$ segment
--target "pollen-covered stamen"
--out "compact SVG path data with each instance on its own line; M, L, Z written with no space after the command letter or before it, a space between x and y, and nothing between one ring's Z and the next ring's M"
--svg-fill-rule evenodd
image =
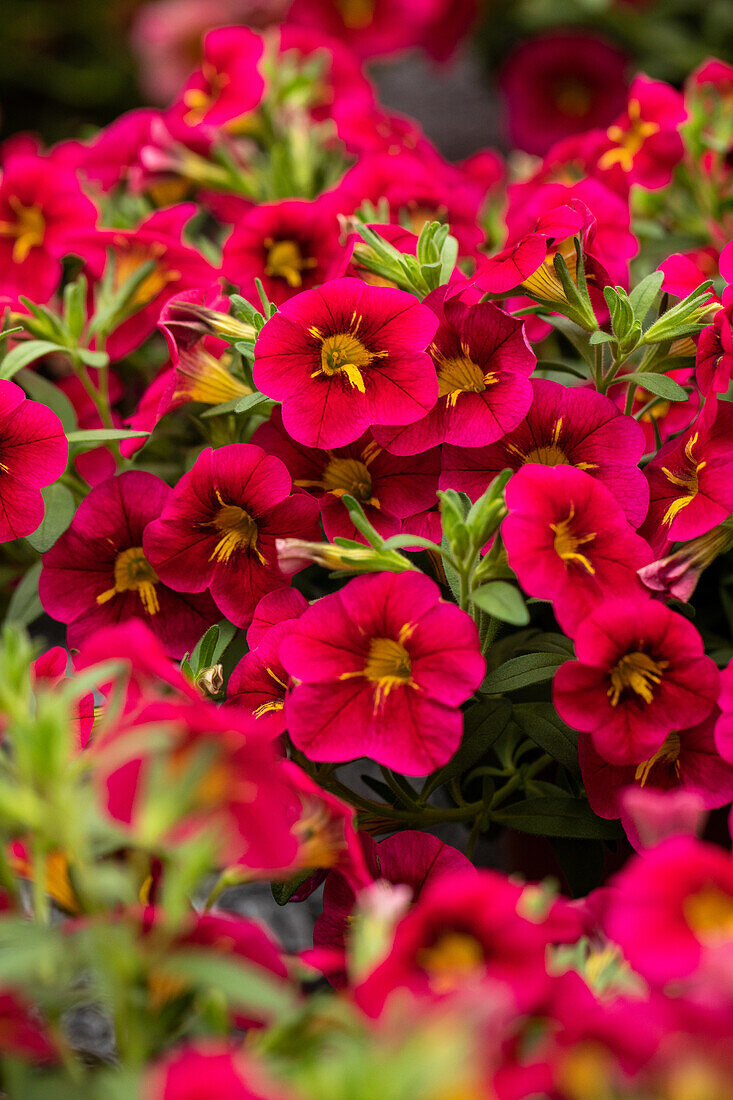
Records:
M683 452L688 464L687 468L676 473L666 467L662 467L662 471L670 482L675 486L684 490L684 494L676 498L668 507L662 522L666 524L671 524L678 514L693 501L699 490L699 473L706 465L706 461L696 462L694 455L694 448L698 440L698 433L695 433L688 441Z
M678 779L680 775L679 759L681 748L681 743L679 733L673 732L667 738L659 750L650 758L637 766L634 778L643 788L646 784L652 770L657 764L673 765L675 774Z
M217 490L217 497L221 506L218 510L215 517L208 525L213 525L222 535L214 548L209 560L227 564L234 553L242 552L253 553L263 566L268 563L257 548L258 528L253 518L241 506L231 503L226 503Z
M460 356L446 357L433 345L429 350L435 362L439 388L439 397L445 397L449 406L454 406L462 393L482 393L490 385L496 382L496 375L491 372L484 372L471 356L470 349L462 345Z
M595 574L596 570L587 556L578 552L578 548L595 540L596 536L595 532L584 535L579 535L573 531L573 522L575 515L575 508L571 506L568 517L557 524L549 524L555 534L554 541L554 549L563 561L576 562L591 575Z
M449 993L457 988L473 975L483 969L485 958L483 947L474 937L463 932L447 931L432 945L418 951L416 961L427 974L431 988L437 994Z
M615 143L616 147L605 152L598 162L600 168L605 171L616 164L620 165L623 171L631 171L634 159L641 149L647 138L657 132L660 128L657 123L641 121L641 107L638 100L632 98L628 105L628 117L631 124L628 130L613 124L607 131L608 139Z
M8 221L0 220L0 236L15 238L12 253L12 260L16 263L22 263L27 257L32 248L42 245L45 231L45 221L39 207L25 207L15 195L11 195L7 200L15 215L15 221Z
M155 571L145 557L142 547L133 547L125 550L117 555L114 568L114 586L96 597L96 603L101 604L106 603L116 595L128 591L137 591L145 612L152 616L160 610L156 589L159 579Z
M636 651L624 655L610 672L611 685L607 692L612 706L617 706L624 691L632 691L648 704L652 702L655 687L662 681L664 669L668 667L668 662L664 660L655 660L644 652Z
M386 352L371 353L353 331L324 336L314 328L309 331L321 341L321 366L310 376L314 378L322 374L329 378L343 374L351 388L365 394L365 387L362 371L369 366L374 358L386 356ZM354 330L358 329L359 319L355 318Z
M411 659L403 644L411 632L403 627L398 639L377 637L371 639L369 652L363 672L365 678L376 685L374 705L374 713L376 714L391 691L398 687L411 684Z
M317 260L312 257L304 257L297 242L289 239L276 241L268 237L264 242L267 253L265 273L268 277L276 277L283 278L291 288L295 289L302 286L304 271L314 269L317 265Z

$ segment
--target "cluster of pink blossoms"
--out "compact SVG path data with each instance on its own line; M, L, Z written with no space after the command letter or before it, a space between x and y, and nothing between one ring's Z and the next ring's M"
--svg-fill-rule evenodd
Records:
M733 70L719 61L701 67L683 90L637 75L609 125L558 142L518 178L492 149L448 164L412 121L384 110L349 47L323 33L324 22L355 30L367 7L374 42L395 33L384 4L294 2L293 22L262 34L239 24L207 32L200 66L175 82L167 108L131 111L92 137L42 150L24 139L0 150L0 296L10 320L0 370L0 526L10 623L0 653L0 846L0 938L22 920L12 876L30 880L34 914L51 935L50 900L67 915L69 956L116 1019L120 1057L144 1100L221 1096L266 1100L369 1095L369 1072L400 1081L399 1045L415 1043L409 1098L420 1100L722 1100L733 1091L733 865L723 809L733 801L733 653L728 551L733 547L733 173L730 146ZM34 1012L31 979L0 976L0 1050L60 1074L70 1059L61 1016L79 988L59 963L59 982ZM227 887L266 881L281 901L323 898L311 949L288 953L261 926L218 905ZM424 45L437 55L473 4L418 4ZM12 624L37 622L42 612L66 628L66 641L32 662ZM660 258L647 227L654 222L697 246ZM327 1053L363 1089L317 1076ZM434 1030L456 1042L448 1081ZM325 977L338 1009L303 992ZM57 980L43 955L44 988ZM502 871L486 868L500 846Z

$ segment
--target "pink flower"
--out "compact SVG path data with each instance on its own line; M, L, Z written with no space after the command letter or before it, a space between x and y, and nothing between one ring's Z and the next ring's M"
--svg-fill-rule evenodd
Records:
M667 792L682 790L697 795L702 808L711 809L728 804L733 800L733 766L721 758L714 741L714 729L720 712L716 707L703 721L692 727L673 730L658 750L648 759L622 766L611 764L597 753L590 738L579 738L579 758L583 779L591 806L595 813L604 818L621 818L624 810L623 791L630 787Z
M192 470L182 477L157 517L145 529L144 552L163 582L180 592L203 592L208 588L219 610L238 626L248 625L258 599L271 589L286 587L290 581L278 569L275 538L318 538L317 503L305 494L291 494L291 477L282 462L253 445L233 444L213 450L209 447L200 454Z
M649 513L640 533L648 540L656 552L664 551L671 541L686 541L709 532L728 517L733 509L733 405L713 398L706 405L690 428L681 435L663 445L644 471L650 486Z
M434 404L439 390L434 367L425 350L437 328L437 317L411 295L399 290L367 286L355 279L343 278L304 292L287 301L266 324L257 338L253 378L258 390L283 403L282 414L285 430L298 442L311 447L339 447L353 442L375 423L411 423L425 414Z
M475 624L462 610L442 601L436 584L420 573L362 575L350 581L341 591L315 602L294 625L279 649L283 665L297 683L286 700L285 717L293 743L313 759L339 761L366 755L379 763L408 774L425 774L448 761L459 745L463 726L459 706L481 682L484 670Z
M554 613L562 629L571 636L591 612L610 598L643 598L644 592L636 571L649 562L651 555L648 545L633 532L620 506L608 489L588 474L571 466L528 465L520 469L509 481L505 494L509 514L502 524L501 531L509 563L528 595L552 601Z
M286 620L299 618L309 603L296 588L276 589L262 597L255 608L252 620L246 632L247 643L251 649L255 649L273 627Z
M731 943L733 936L733 862L728 852L688 837L673 837L646 851L629 862L616 878L606 922L608 933L619 945L633 968L655 986L687 977L701 965L706 954Z
M148 524L159 517L172 490L161 480L146 472L131 471L109 479L94 488L79 506L70 527L44 556L39 591L44 608L52 617L69 624L68 639L70 647L77 647L101 627L136 617L142 618L160 639L171 656L182 657L217 618L216 608L208 595L194 596L180 595L164 585L143 551L143 533Z
M69 662L69 655L63 647L55 646L45 652L31 664L31 679L34 687L52 691L66 680L67 669ZM82 749L89 743L95 716L94 695L89 693L79 698L74 705L74 719L78 745Z
M588 616L578 629L575 641L577 660L564 663L554 676L553 699L559 714L570 726L590 734L598 755L616 765L637 764L655 755L672 731L694 726L710 715L718 696L719 674L712 660L704 655L702 639L693 624L655 600L628 600L608 601Z
M66 469L68 446L62 426L56 415L44 405L27 399L22 389L13 382L0 379L0 540L5 542L33 533L44 518L44 506L41 489L57 480Z
M250 1061L238 1047L223 1041L211 1041L192 1045L179 1046L164 1058L148 1067L143 1075L141 1100L218 1100L222 1097L232 1100L288 1100L289 1095L279 1083L277 1088L265 1083L261 1069Z
M625 104L626 94L625 72L627 60L624 54L602 38L582 33L554 33L538 35L520 43L504 63L499 77L508 115L508 128L512 145L541 157L559 140L573 134L609 125Z
M628 786L620 793L621 817L624 829L630 842L637 852L651 847L673 836L695 836L701 832L707 816L702 796L684 787L664 790L651 787Z
M610 399L591 390L578 387L568 388L549 380L533 379L533 402L524 421L497 443L481 449L460 448L448 445L444 447L441 487L465 491L473 500L481 495L497 474L506 468L517 470L526 464L536 463L549 466L573 465L603 483L620 503L633 527L639 526L647 512L647 495L644 476L637 465L645 450L644 431L634 419L621 413Z
M438 381L438 402L425 418L404 427L377 427L374 431L376 441L395 454L417 454L444 442L460 446L484 446L495 442L518 425L527 412L532 400L532 388L529 377L537 362L527 340L522 322L513 318L491 303L467 305L455 298L448 299L448 288L441 287L426 298L425 302L438 316L440 324L429 350L435 364Z
M259 105L265 86L259 66L263 53L263 38L248 28L241 26L221 26L207 32L203 41L203 58L200 67L194 71L164 117L173 134L185 141L193 131L200 130L205 135L218 129L233 131L241 118Z
M261 280L268 299L279 305L300 291L317 286L343 273L347 258L339 243L337 209L328 195L311 202L293 200L255 206L235 224L232 234L225 243L222 255L222 272L245 298L257 301L256 278Z
M440 458L439 450L434 448L417 456L397 457L387 452L367 433L349 446L332 450L317 450L294 443L284 430L279 410L274 409L269 421L259 427L253 435L253 442L282 459L292 476L294 484L319 499L324 531L329 540L340 536L364 541L362 535L357 532L342 501L347 493L360 502L370 523L386 538L401 532L403 522L436 504ZM418 533L408 521L410 533Z
M16 304L20 294L40 303L47 303L58 287L62 274L62 258L71 252L87 258L84 249L79 250L79 239L93 230L97 219L97 211L92 201L84 195L74 172L57 163L50 157L19 154L8 158L0 179L0 295L8 295Z
M604 171L614 170L623 172L630 183L637 183L648 189L662 188L668 184L675 167L683 157L684 149L679 129L687 117L682 95L669 85L638 74L630 86L626 109L607 130L608 147L599 158L599 167Z

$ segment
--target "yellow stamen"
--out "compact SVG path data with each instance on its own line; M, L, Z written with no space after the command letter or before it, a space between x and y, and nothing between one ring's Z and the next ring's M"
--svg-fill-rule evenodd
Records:
M362 370L370 365L375 357L384 357L389 353L385 351L374 353L369 351L361 341L354 334L361 322L361 318L352 319L352 331L333 334L323 338L316 328L309 329L310 333L322 341L321 352L321 367L311 374L312 379L324 374L328 378L343 374L351 388L365 394L365 387Z
M578 547L591 542L596 538L596 533L592 533L582 536L577 536L572 529L572 524L575 514L574 506L571 506L568 517L557 524L550 524L551 529L555 532L554 549L563 561L575 561L591 575L595 575L595 568L587 557L581 553L577 553Z
M419 966L427 973L431 989L438 994L446 994L456 989L466 980L483 968L485 957L484 950L475 938L465 933L451 931L443 934L433 946L424 948L418 951L416 959Z
M213 521L205 525L214 527L223 534L210 556L210 561L228 563L234 553L243 551L254 553L262 565L266 565L267 561L257 549L258 529L256 523L248 513L238 505L225 502L217 490L216 495L221 505Z
M189 108L183 117L183 121L190 126L195 126L202 122L208 112L218 99L223 89L230 81L228 74L218 72L210 63L204 62L202 66L202 72L208 85L208 89L200 88L188 89L183 96L184 105Z
M125 550L117 555L114 568L114 586L96 597L96 603L101 604L106 603L116 595L128 591L137 591L144 610L147 614L152 616L160 610L156 589L159 579L155 571L145 557L141 547L133 547Z
M628 130L613 124L607 131L608 139L615 143L616 147L605 152L598 162L600 170L606 170L618 163L625 172L631 171L635 157L640 151L647 138L658 131L660 126L656 123L641 121L641 108L638 100L630 100L628 106L628 116L631 124Z
M652 769L658 764L673 764L676 777L680 778L680 769L679 760L681 745L679 733L673 732L666 739L663 745L651 758L639 764L636 769L634 778L643 788L646 784Z
M378 502L372 498L372 481L370 473L366 465L358 460L350 458L334 458L330 460L323 473L320 485L324 490L339 498L347 494L364 503L368 503L378 507Z
M0 221L0 236L15 238L12 253L12 259L14 263L22 263L27 257L32 248L42 245L45 231L45 220L39 207L25 207L14 194L8 197L8 203L16 216L16 221Z
M684 490L685 495L678 496L668 507L663 518L663 524L671 524L677 515L694 500L699 490L699 472L707 465L706 461L697 463L694 456L694 448L698 440L698 433L695 433L688 441L684 450L686 460L689 464L688 468L677 475L666 467L662 467L662 471L672 484Z
M733 936L733 896L723 891L715 883L709 883L688 897L684 904L684 916L689 926L698 939L704 943L715 944L730 940Z
M613 707L618 704L622 694L626 689L632 691L648 704L652 702L654 689L663 679L663 670L668 667L669 662L664 660L655 660L641 650L624 655L610 673L611 685L607 693Z
M445 397L449 407L453 407L463 392L482 393L490 385L496 382L496 375L491 372L484 373L471 357L470 349L462 345L462 355L448 358L442 355L434 345L429 349L435 362L439 386L439 397Z
M264 243L267 250L265 274L270 277L279 277L284 279L290 287L294 289L302 286L303 279L302 272L317 267L317 260L312 257L303 257L297 243L292 240L281 240L275 241L271 238L267 238Z

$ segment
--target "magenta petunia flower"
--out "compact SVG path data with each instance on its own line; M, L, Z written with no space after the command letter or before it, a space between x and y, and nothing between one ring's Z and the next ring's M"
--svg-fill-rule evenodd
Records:
M311 202L293 200L255 206L237 222L223 249L221 271L246 299L257 301L256 278L261 280L268 299L279 305L301 291L321 284L344 273L347 256L339 241L339 229L336 206L329 195Z
M385 573L354 578L340 591L315 602L293 626L279 649L283 665L296 683L285 704L285 718L293 743L314 760L342 761L364 756L409 775L425 774L448 761L459 745L462 731L460 705L478 686L485 672L476 627L470 617L455 606L444 602L435 583L422 574L410 572L401 574Z
M733 405L713 398L707 402L703 410L689 429L681 435L663 445L645 469L650 488L649 515L640 531L657 552L664 551L671 541L686 541L704 534L728 518L733 507Z
M177 1045L172 1052L152 1063L146 1068L141 1081L141 1100L189 1100L193 1097L225 1096L230 1100L289 1100L281 1084L274 1085L267 1082L261 1066L254 1062L228 1040L207 1040Z
M608 599L624 597L643 599L645 592L636 572L652 558L650 548L631 528L618 502L603 484L583 471L571 466L548 467L534 464L523 467L509 481L505 494L509 514L502 524L501 531L509 562L527 595L550 600L560 627L572 637L588 614Z
M70 527L44 556L38 594L45 609L53 618L68 624L68 644L75 648L101 628L132 618L141 618L161 640L169 656L182 657L218 617L215 605L206 593L199 596L181 595L163 584L143 550L143 533L147 525L161 514L172 491L161 479L147 472L130 471L109 479L94 488L80 505Z
M13 382L0 380L0 541L7 541L31 534L43 520L44 506L41 489L57 480L65 470L68 454L68 444L61 424L57 416L44 405L27 399L22 389Z
M552 697L559 714L570 726L590 734L596 751L608 762L619 765L636 764L650 758L661 748L671 731L696 725L710 714L718 697L719 673L713 661L704 655L702 639L693 624L657 601L627 599L607 602L590 614L578 629L575 641L577 660L564 663L555 674Z
M604 818L625 818L623 795L626 788L633 787L666 792L683 790L698 795L702 807L710 809L729 804L733 798L733 766L721 757L715 745L714 730L720 712L716 706L709 716L695 726L671 731L661 747L648 759L622 766L611 764L597 753L590 738L581 737L579 741L579 762L590 804L595 813Z
M565 465L577 467L603 483L620 503L633 527L637 527L646 516L648 499L644 476L637 465L645 450L644 431L632 417L622 414L610 399L589 389L575 387L569 388L548 380L533 379L533 402L524 421L502 439L489 447L478 449L460 448L448 445L444 447L441 487L464 491L473 499L477 499L504 468L517 470L526 464Z
M606 131L607 146L597 163L602 171L622 172L630 183L637 183L648 189L662 188L669 183L675 166L682 160L684 148L679 129L688 116L682 95L670 85L641 74L636 76L630 87L626 109Z
M396 289L368 286L355 279L343 278L304 292L286 302L264 326L256 342L253 381L259 390L282 403L283 424L293 439L310 447L339 447L353 442L375 423L410 423L422 417L434 404L439 392L434 366L425 351L438 325L437 317L411 295Z
M86 257L86 249L79 247L79 237L93 231L98 215L95 205L83 192L75 173L48 156L18 154L7 159L0 180L0 295L8 295L15 303L21 294L39 303L46 303L56 291L62 276L62 258L70 252Z
M395 454L417 454L444 442L460 446L484 446L495 442L518 425L527 412L532 400L532 388L529 377L537 362L527 341L523 324L491 303L467 305L455 298L448 299L448 287L440 287L424 300L435 312L441 322L429 349L435 365L438 379L438 401L425 418L403 427L381 426L374 429L375 440Z
M324 530L327 538L342 537L364 539L356 530L342 501L343 495L350 495L360 502L369 521L384 538L401 532L402 523L436 504L440 461L440 452L436 447L417 456L401 457L387 453L368 432L349 446L332 450L318 450L305 447L293 441L284 430L280 413L276 407L269 421L259 427L253 435L253 442L282 459L292 476L294 484L319 499ZM407 526L413 534L417 532L408 521Z
M672 837L637 856L616 876L605 923L608 934L622 949L627 960L635 970L655 987L684 978L695 971L708 953L733 942L733 862L729 852L688 837Z
M144 551L163 581L179 592L202 592L208 588L220 612L239 627L248 625L259 598L273 589L286 587L289 583L278 567L274 541L279 538L318 539L318 504L304 492L291 495L292 481L284 464L255 445L233 444L213 450L209 447L200 454L192 470L182 477L159 515L145 530Z

